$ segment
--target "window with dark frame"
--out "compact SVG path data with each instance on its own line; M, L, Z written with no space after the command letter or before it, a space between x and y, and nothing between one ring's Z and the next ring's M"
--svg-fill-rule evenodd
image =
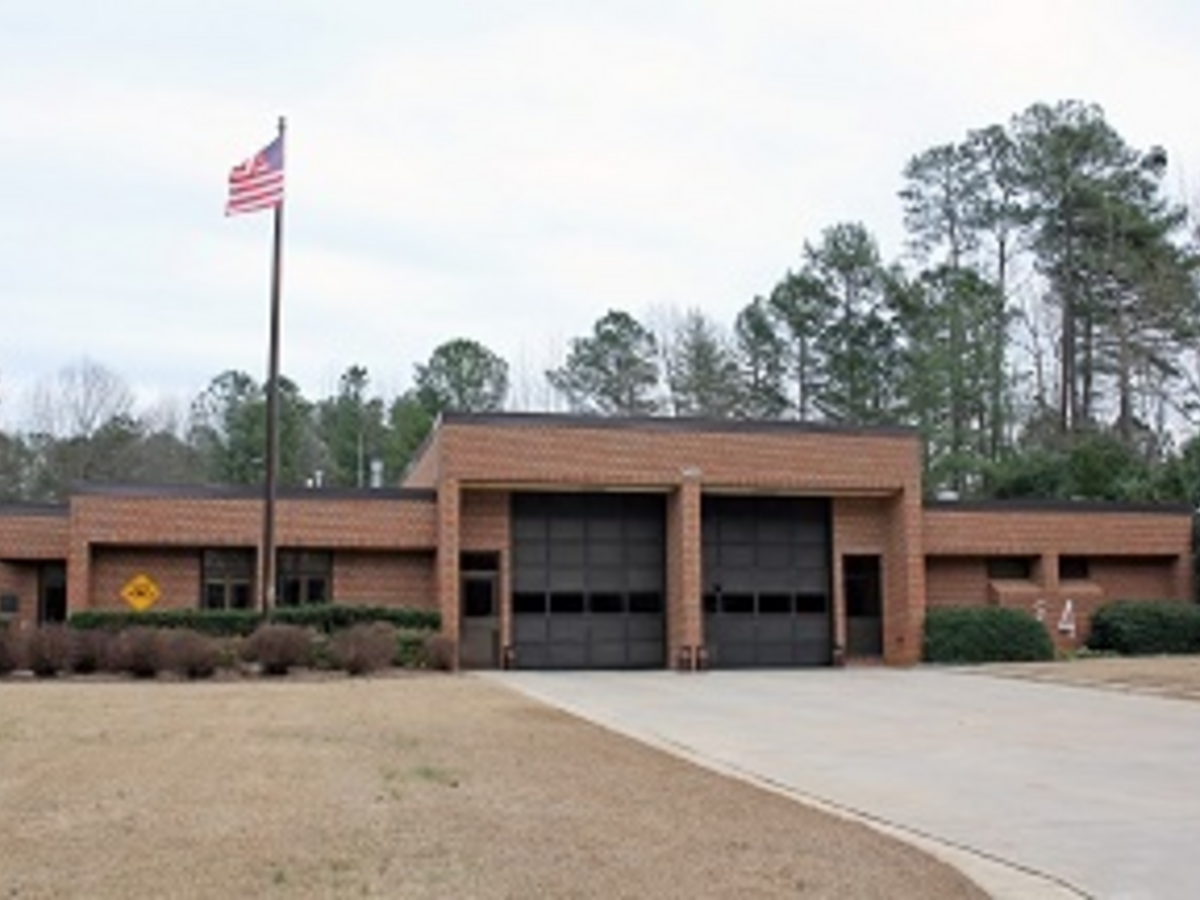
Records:
M1088 580L1090 575L1089 561L1087 557L1077 556L1060 556L1059 561L1059 580Z
M1029 557L1013 557L992 557L987 559L986 564L987 578L994 580L1031 580L1033 572L1033 559Z
M253 590L255 575L255 551L240 549L214 549L202 551L201 604L203 609L219 610L250 609L253 605Z
M328 603L332 602L332 553L327 551L297 550L283 550L278 553L278 578L277 604L282 607L295 607Z

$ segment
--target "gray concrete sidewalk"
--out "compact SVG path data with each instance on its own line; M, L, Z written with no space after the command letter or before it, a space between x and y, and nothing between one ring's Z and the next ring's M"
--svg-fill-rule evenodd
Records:
M1128 900L1200 897L1200 708L1194 703L989 677L957 670L914 669L711 672L702 674L589 672L502 672L485 676L610 728L721 770L870 822L927 849L959 867L996 897L1090 896Z

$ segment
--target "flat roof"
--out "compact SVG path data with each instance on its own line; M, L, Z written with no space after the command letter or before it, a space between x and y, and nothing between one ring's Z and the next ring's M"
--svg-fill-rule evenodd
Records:
M80 484L72 488L71 495L129 497L157 499L259 500L264 498L264 489L260 486L226 485ZM359 500L432 502L436 500L436 491L431 489L413 488L289 488L277 488L276 496L277 500L300 501Z
M924 509L934 512L1016 512L1039 513L1116 513L1194 515L1198 512L1186 503L1161 503L1110 501L1087 499L1076 500L1056 498L1047 499L1031 498L1013 498L1009 499L966 500L928 500L924 502Z
M581 428L663 432L773 434L831 434L861 436L917 438L917 429L907 426L863 426L778 419L723 419L692 417L641 416L621 416L520 412L473 413L444 412L437 423L455 426Z
M0 503L0 516L7 517L65 517L69 515L69 507L64 503L57 503L15 502L13 503Z

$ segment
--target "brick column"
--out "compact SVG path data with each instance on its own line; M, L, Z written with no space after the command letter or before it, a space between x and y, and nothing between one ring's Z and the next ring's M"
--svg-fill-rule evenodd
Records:
M884 565L883 658L888 665L913 665L920 661L922 654L926 605L925 564L923 544L923 511L919 482L909 483L894 500L889 523L889 548Z
M673 668L679 665L686 651L694 654L703 644L702 598L701 473L690 469L684 471L680 486L669 496L667 530L667 666Z
M1190 554L1185 553L1177 557L1172 567L1172 579L1175 599L1190 601L1194 600L1193 571L1193 561Z
M461 490L457 480L447 479L438 485L438 508L436 566L436 585L438 606L442 619L442 634L458 643L460 624L459 596L460 590L460 574L459 567Z
M91 550L89 542L82 535L82 529L72 528L68 546L68 557L66 561L67 616L92 607L91 572Z
M1060 589L1059 570L1059 554L1055 549L1044 553L1038 558L1038 571L1034 573L1035 579L1043 588L1048 596L1057 597Z

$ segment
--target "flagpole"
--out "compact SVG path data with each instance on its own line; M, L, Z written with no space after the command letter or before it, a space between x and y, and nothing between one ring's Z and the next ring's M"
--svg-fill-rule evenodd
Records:
M260 557L260 610L265 613L274 608L276 601L276 544L275 515L279 446L279 376L281 301L281 280L284 201L282 195L274 208L273 243L270 300L270 324L266 408L266 437L262 545ZM278 123L279 145L284 148L285 118L281 116Z

